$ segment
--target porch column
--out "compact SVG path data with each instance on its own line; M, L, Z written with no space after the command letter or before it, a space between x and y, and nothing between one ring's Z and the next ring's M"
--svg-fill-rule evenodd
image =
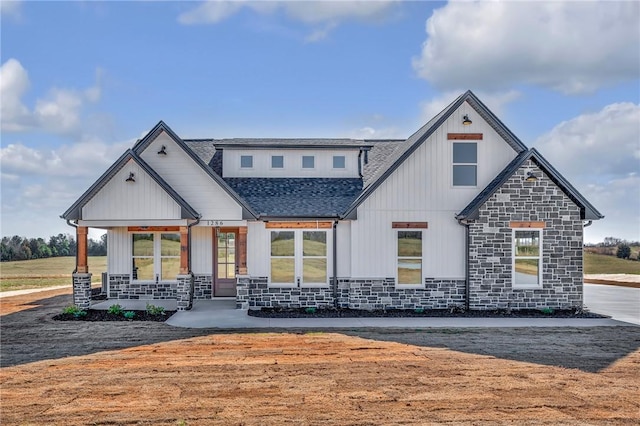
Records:
M238 256L238 273L241 275L247 275L247 233L248 227L239 227L237 252Z
M87 241L88 227L84 227L78 226L76 229L77 258L76 269L76 273L88 273L87 248Z
M180 228L180 275L185 275L189 273L189 260L190 252L189 254L188 233L188 227L182 225Z

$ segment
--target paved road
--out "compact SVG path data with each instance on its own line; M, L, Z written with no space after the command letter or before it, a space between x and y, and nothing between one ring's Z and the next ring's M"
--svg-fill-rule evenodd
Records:
M608 315L617 320L640 325L640 289L627 287L596 284L584 284L584 305L592 312Z

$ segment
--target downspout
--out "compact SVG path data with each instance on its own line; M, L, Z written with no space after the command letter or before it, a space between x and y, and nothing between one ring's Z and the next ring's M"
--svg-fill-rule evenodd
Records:
M68 225L76 229L76 241L75 260L75 267L72 273L73 274L77 273L78 255L78 247L77 236L78 238L77 230L78 226L77 224L73 224L70 219L67 219L66 221L67 225Z
M465 219L459 219L458 222L460 225L465 226L465 311L469 311L470 307L470 280L469 263L470 257L469 253L470 241L470 237L469 222Z
M592 220L588 220L588 222L587 223L583 223L583 228L585 228L591 226L593 222Z
M358 159L358 174L361 179L363 177L362 168L362 158L363 150L361 149L359 150Z
M338 294L337 271L337 226L338 220L336 219L333 223L333 292L334 306L338 309Z
M197 225L201 219L201 214L196 219L196 221L192 223L187 225L188 230L187 234L188 242L188 251L189 249L188 258L188 272L190 275L190 295L188 307L189 311L192 308L193 302L195 282L191 267L192 250L191 245L191 227Z

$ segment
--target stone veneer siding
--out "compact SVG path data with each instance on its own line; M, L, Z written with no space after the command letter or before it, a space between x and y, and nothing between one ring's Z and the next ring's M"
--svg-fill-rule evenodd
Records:
M469 247L470 309L475 310L502 308L520 309L563 308L581 307L583 300L583 227L579 207L545 174L530 159L481 207L478 219L469 225L470 241ZM542 287L534 289L520 289L512 287L512 231L509 221L543 221L545 226L542 232ZM535 182L525 182L526 172L530 168L539 179Z
M72 273L73 287L73 302L76 307L83 309L88 309L91 304L91 283L92 273Z
M193 301L194 281L194 276L191 274L187 274L185 275L177 275L177 292L176 290L177 309L178 311L191 310Z
M465 280L447 280L426 278L425 283L425 288L413 289L395 289L395 278L377 279L360 279L338 278L338 307L345 308L369 310L380 309L443 309L464 305L465 289ZM334 306L333 292L331 287L295 287L291 288L269 287L267 277L258 277L240 276L237 282L237 299L236 308L241 309L254 309L278 307L288 307L293 308L314 307L321 308Z
M212 298L212 289L213 285L212 280L212 275L194 275L194 283L193 300L207 300Z
M175 282L131 282L129 274L109 274L108 299L176 299L177 283Z

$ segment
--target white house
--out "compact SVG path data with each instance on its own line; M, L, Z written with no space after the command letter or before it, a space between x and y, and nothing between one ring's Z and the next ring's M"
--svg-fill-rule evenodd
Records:
M339 306L360 309L436 309L462 305L468 309L570 308L582 306L583 268L583 227L603 216L535 150L529 149L469 90L405 140L303 139L211 139L183 140L162 121L126 152L61 216L77 228L78 260L74 278L74 302L81 307L89 306L91 276L87 273L86 238L88 227L108 230L108 297L115 299L177 299L179 309L190 309L193 300L234 296L238 308Z

